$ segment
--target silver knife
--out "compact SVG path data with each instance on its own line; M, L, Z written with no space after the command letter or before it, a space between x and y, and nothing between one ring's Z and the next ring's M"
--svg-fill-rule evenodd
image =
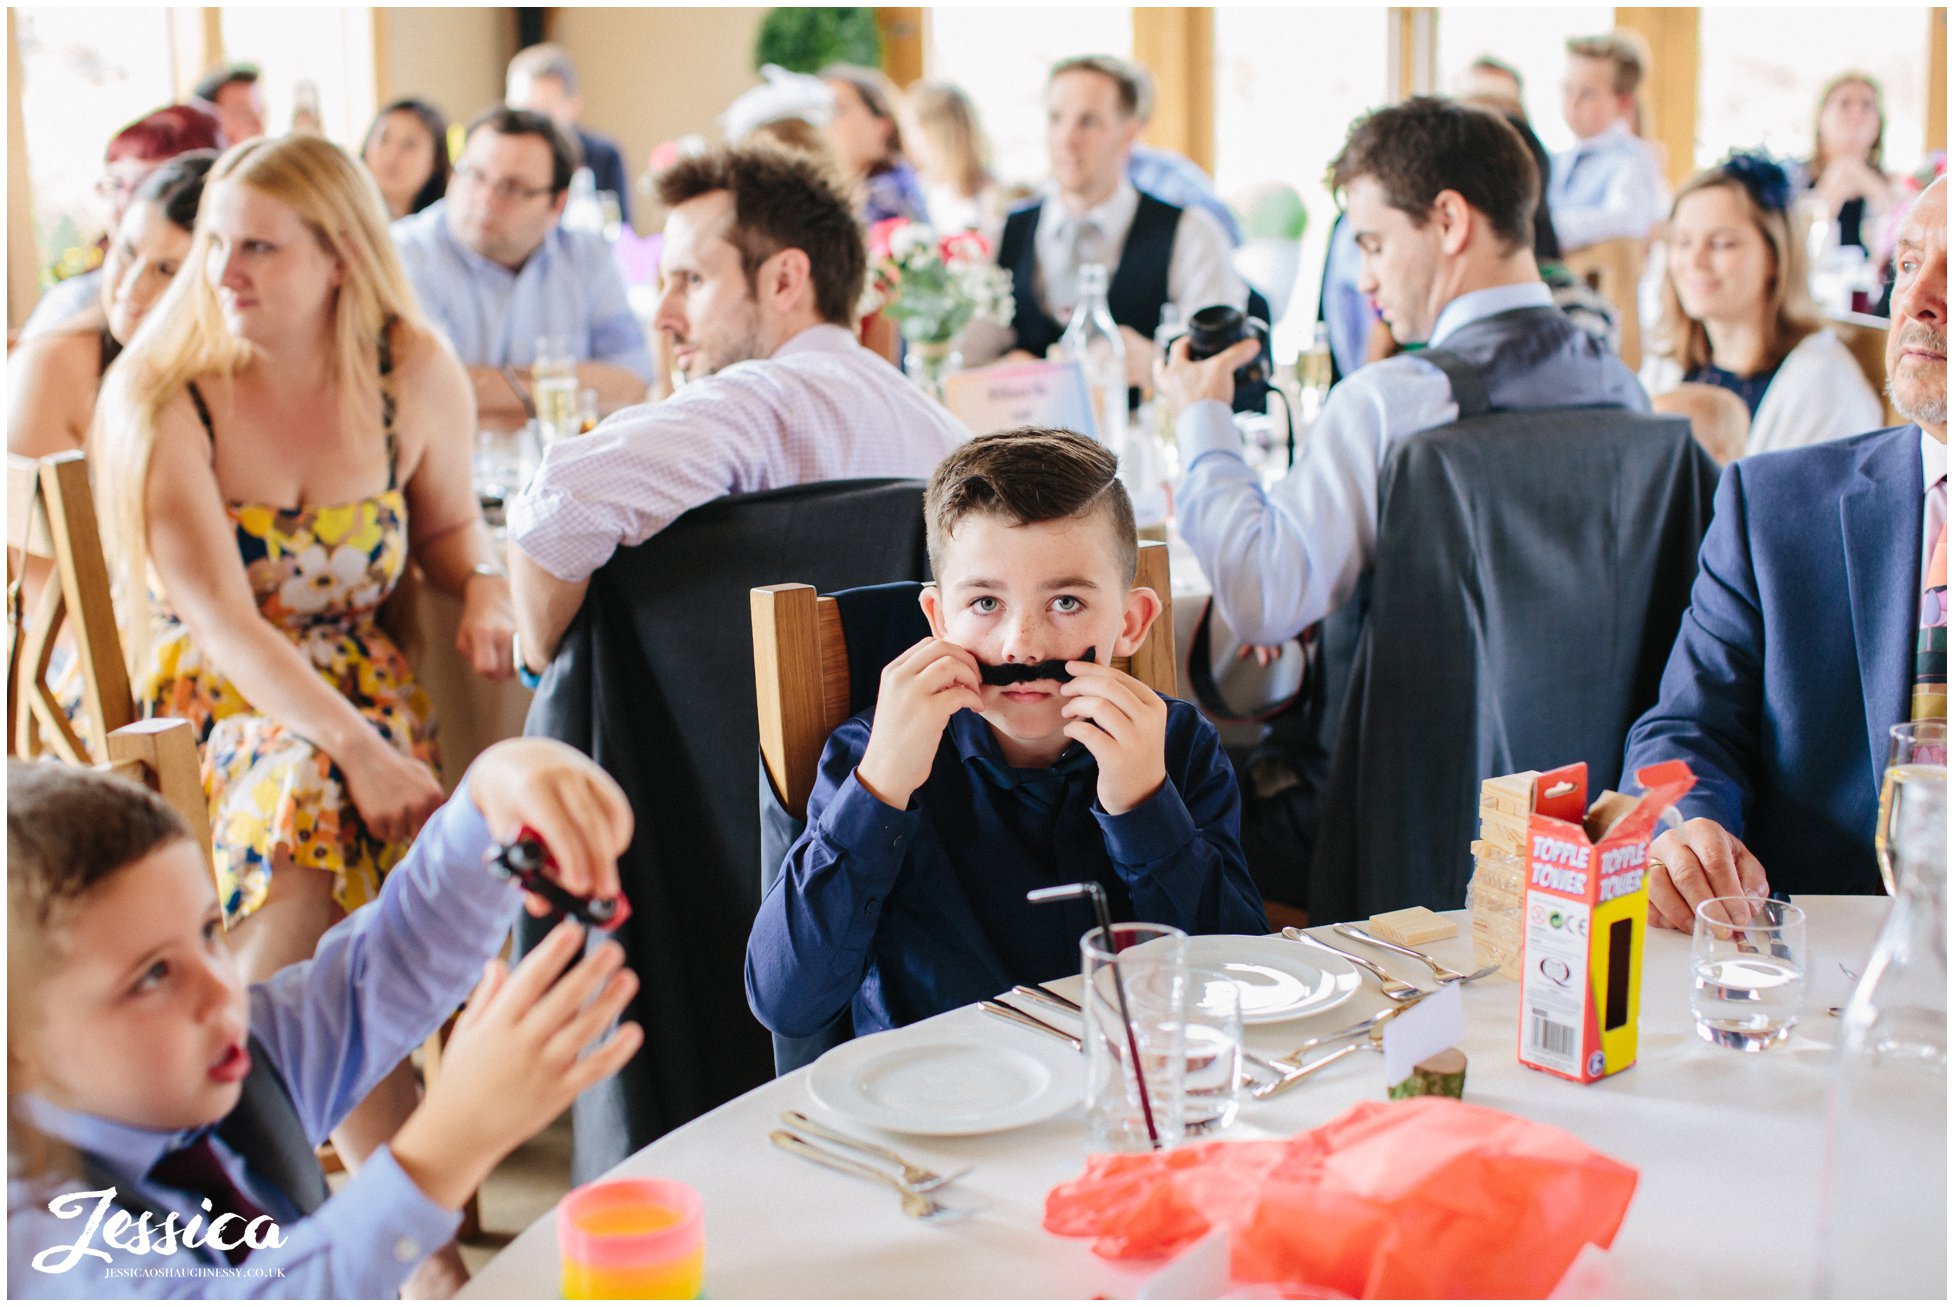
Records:
M1082 1053L1084 1049L1082 1040L1020 1009L994 999L987 999L980 1002L979 1007L984 1013L1025 1027L1063 1041Z

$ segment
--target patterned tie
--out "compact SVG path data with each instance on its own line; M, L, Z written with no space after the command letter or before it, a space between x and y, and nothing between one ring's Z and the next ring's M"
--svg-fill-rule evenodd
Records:
M150 1170L149 1178L161 1185L212 1200L211 1220L226 1214L234 1214L246 1222L268 1214L243 1193L225 1169L214 1148L211 1135L206 1133L193 1143L166 1155ZM239 1246L224 1251L232 1266L242 1263L250 1252L249 1247ZM242 1241L243 1230L228 1226L223 1234L227 1241Z
M1919 627L1913 669L1913 687L1910 717L1913 721L1947 717L1947 529L1943 521L1924 579Z
M1097 220L1088 217L1066 219L1061 235L1066 257L1062 267L1056 268L1047 288L1047 295L1054 317L1062 324L1068 321L1078 302L1078 272L1087 263L1103 262L1103 234Z

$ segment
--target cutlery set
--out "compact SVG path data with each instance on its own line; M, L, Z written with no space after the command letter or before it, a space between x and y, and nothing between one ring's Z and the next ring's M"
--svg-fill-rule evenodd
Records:
M949 1205L936 1197L937 1191L970 1173L969 1166L944 1174L913 1164L889 1148L848 1135L794 1110L781 1113L782 1127L769 1132L769 1140L778 1147L833 1170L886 1184L898 1192L904 1215L927 1222L944 1222L973 1215L982 1208ZM894 1172L823 1146L817 1139L894 1166Z

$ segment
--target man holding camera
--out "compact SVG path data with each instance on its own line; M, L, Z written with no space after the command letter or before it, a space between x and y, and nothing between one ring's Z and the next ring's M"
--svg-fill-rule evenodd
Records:
M1623 362L1557 310L1536 266L1531 239L1541 179L1520 134L1495 114L1422 96L1374 113L1356 122L1331 171L1363 260L1358 290L1373 302L1401 347L1439 346L1465 360L1485 381L1493 411L1609 405L1648 412L1648 397ZM1192 362L1184 339L1157 373L1157 386L1175 414L1184 475L1178 494L1179 526L1210 581L1222 616L1241 641L1279 645L1344 604L1371 563L1378 531L1378 479L1393 445L1411 434L1456 420L1459 411L1447 375L1412 351L1362 367L1333 389L1294 467L1268 492L1244 459L1229 408L1235 369L1254 360L1260 342L1245 340L1208 359Z

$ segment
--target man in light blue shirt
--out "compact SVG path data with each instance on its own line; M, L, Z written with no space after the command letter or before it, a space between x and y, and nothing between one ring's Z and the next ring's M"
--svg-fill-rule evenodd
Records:
M1359 119L1332 170L1362 262L1357 289L1377 307L1398 343L1408 346L1444 344L1482 368L1496 409L1613 405L1647 412L1647 396L1621 361L1564 317L1553 311L1552 294L1540 278L1531 245L1538 173L1518 132L1494 114L1423 96ZM1407 436L1457 419L1458 409L1448 379L1413 351L1365 366L1333 388L1293 468L1269 491L1244 460L1229 408L1233 370L1254 357L1250 340L1199 363L1188 362L1184 342L1158 374L1159 389L1175 413L1184 476L1178 493L1179 527L1209 580L1222 617L1242 642L1279 645L1344 604L1373 560L1378 530L1378 480L1393 446Z
M1568 66L1563 82L1563 113L1578 144L1554 157L1547 198L1555 230L1564 253L1613 239L1645 239L1663 215L1666 191L1652 150L1631 131L1645 60L1632 38L1620 33L1568 41Z
M502 369L526 372L535 360L539 338L558 338L575 361L581 386L595 389L605 410L641 402L654 376L654 362L607 243L598 233L564 230L560 222L577 162L576 148L546 115L497 105L473 121L444 199L392 226L400 256L424 310L468 367L483 418L521 420L523 403Z

